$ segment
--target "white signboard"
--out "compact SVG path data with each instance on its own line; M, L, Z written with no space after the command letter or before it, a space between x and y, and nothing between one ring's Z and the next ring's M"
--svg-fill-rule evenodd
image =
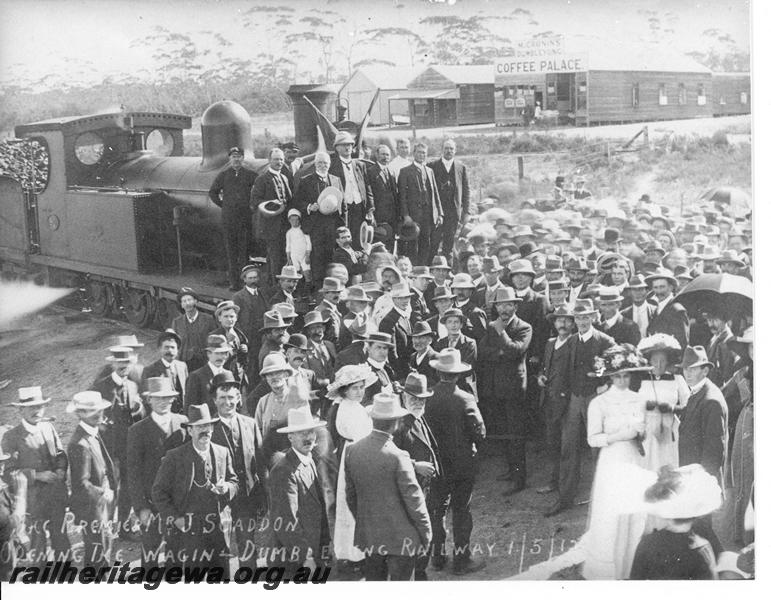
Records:
M521 40L514 43L514 53L511 58L519 60L523 60L553 57L565 54L565 44L563 36L553 36L551 37L537 38L525 40Z
M499 58L495 60L495 84L517 83L517 76L552 73L564 73L579 72L588 70L586 58L583 54L567 54L559 56L529 59L519 59L511 57Z

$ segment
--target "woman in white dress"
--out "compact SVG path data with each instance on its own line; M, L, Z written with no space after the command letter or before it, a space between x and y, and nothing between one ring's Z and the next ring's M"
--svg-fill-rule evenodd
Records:
M356 564L364 560L365 555L353 545L355 525L355 518L348 508L346 499L345 464L345 450L348 445L365 437L372 431L372 421L362 402L367 387L376 381L377 377L367 364L347 365L338 370L333 381L328 387L327 396L333 403L328 416L329 428L339 461L336 502L335 528L333 534L334 553L337 560L352 563L347 570L345 563L338 563L344 571L356 572Z
M595 376L610 378L611 386L606 392L593 399L589 405L587 417L587 439L590 446L600 449L593 485L588 530L584 538L586 550L583 572L584 579L624 579L628 577L638 542L644 531L646 517L645 513L627 514L630 502L637 492L629 474L637 471L630 466L642 466L645 462L643 443L645 428L645 400L637 393L629 389L632 372L649 370L644 359L631 344L612 347L596 359Z

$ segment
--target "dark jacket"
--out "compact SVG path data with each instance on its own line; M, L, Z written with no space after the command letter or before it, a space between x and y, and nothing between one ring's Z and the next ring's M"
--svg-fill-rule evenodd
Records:
M655 333L663 333L671 335L677 339L683 349L688 345L689 337L689 319L686 309L679 303L672 299L664 308L660 314L655 314L655 307L650 319L647 334L649 336Z
M187 381L184 399L184 413L187 414L188 406L195 405L208 404L212 415L216 413L216 407L210 396L209 387L214 375L207 361L204 366L191 373Z
M238 336L238 340L228 340L231 347L231 354L222 367L232 372L236 380L243 382L246 376L246 369L248 360L250 340L242 329L237 326L232 330ZM225 328L219 327L209 333L212 335L219 335L227 337ZM246 345L246 351L242 351L241 344Z
M365 363L367 362L367 357L365 343L361 341L357 341L344 348L338 353L334 363L335 372L346 365L355 365Z
M477 385L476 381L477 365L477 356L478 348L475 340L461 333L455 347L460 353L461 361L471 366L472 370L462 376L458 383L459 388L472 394L476 397L478 397ZM446 336L436 341L433 346L437 352L449 347L449 336Z
M487 327L487 318L484 311L480 308L470 300L462 306L454 305L461 310L466 318L466 323L462 329L462 333L474 339L478 344L484 335Z
M464 222L468 220L470 203L470 190L467 172L465 165L456 159L453 160L453 165L449 174L447 172L441 158L428 162L428 167L434 171L435 177L442 202L442 206L446 220ZM442 182L446 180L451 182L454 193L449 203L446 201L441 192L442 188Z
M194 323L190 323L185 314L178 315L172 322L172 328L180 337L182 341L179 351L179 359L188 363L192 360L200 365L205 364L207 359L206 350L208 333L218 326L212 315L199 311Z
M145 410L139 395L137 385L127 377L122 387L117 385L110 374L93 385L92 389L99 392L106 401L111 402L111 406L106 409L104 414L107 421L102 430L102 436L112 459L121 462L126 458L127 433L129 428L145 416ZM122 396L121 388L126 390L126 397Z
M333 251L332 256L332 262L339 263L346 267L347 270L350 277L361 274L366 273L367 269L367 265L364 261L363 255L361 255L361 251L355 251L356 260L355 264L349 253L347 252L338 245Z
M375 211L374 215L376 223L388 223L395 229L400 216L400 208L396 175L387 167L383 167L377 163L368 167L367 172L368 179L373 195L373 199Z
M414 350L412 344L410 335L412 331L412 325L409 319L400 314L395 307L384 316L379 325L379 331L390 334L395 345L391 350L389 354L389 363L393 368L397 379L403 381L409 372L409 363L410 357Z
M413 352L410 357L408 366L410 370L426 376L428 381L428 386L433 386L438 380L438 376L434 368L430 366L430 361L436 358L438 353L432 348L429 345L425 356L419 366L416 361L417 356L417 352Z
M100 522L107 518L100 499L104 491L108 488L117 494L117 484L113 462L105 446L89 436L82 427L77 426L69 442L67 452L69 459L70 472L71 494L69 505L76 519L85 521L90 524L94 522Z
M249 341L250 352L256 354L261 344L261 329L264 323L263 318L265 312L270 309L269 299L270 295L268 291L262 288L258 287L255 294L252 294L244 288L235 293L232 298L233 302L241 308L238 314L238 324L243 330Z
M402 217L409 216L417 223L431 222L435 226L442 216L443 212L433 171L426 167L426 179L425 183L418 168L414 163L402 168L399 173L398 180L400 211Z
M620 315L616 322L612 327L608 327L604 320L597 325L598 329L612 337L617 344L628 343L637 346L641 338L640 330L635 322Z
M171 434L167 435L154 421L150 416L135 424L128 431L127 473L128 479L128 491L130 492L132 505L137 514L143 509L147 509L157 512L152 500L152 487L162 459L168 451L181 445L186 441L186 430L180 425L188 420L185 416L172 413L170 423Z
M707 348L707 354L708 358L715 366L709 372L709 378L716 386L721 387L730 379L734 372L737 357L731 349L728 342L733 339L733 335L729 329L724 329L713 343L712 341Z
M502 333L498 333L492 323L488 324L486 334L479 343L479 353L480 375L479 392L481 398L503 398L513 401L523 401L527 383L527 372L526 359L532 338L532 327L515 314Z
M334 241L337 227L345 225L345 213L346 209L344 202L342 207L343 213L335 212L329 215L324 215L319 211L308 213L308 207L317 202L320 193L327 187L331 186L343 191L342 183L339 178L331 174L322 180L315 171L301 178L297 186L295 197L295 204L302 214L302 229L312 237L331 235Z
M558 351L567 353L563 368L558 368L554 361L556 337L548 339L545 349L541 373L546 377L546 387L544 393L545 399L550 403L557 414L562 414L570 399L570 359L576 338L570 335Z
M586 398L590 398L596 395L596 390L600 384L600 380L589 377L589 373L594 371L594 359L599 356L606 350L615 345L614 339L593 327L592 337L586 342L582 342L578 333L572 334L574 341L571 349L570 368L570 379L571 393Z
M289 228L287 216L288 209L293 207L292 200L292 189L290 181L284 173L279 174L280 180L276 179L268 169L256 177L250 192L250 208L252 212L252 226L254 238L284 242L286 233ZM285 209L282 213L275 216L266 216L257 209L261 203L270 200L281 200L285 201Z
M217 174L209 190L209 197L214 204L222 208L222 216L224 221L245 219L251 219L250 205L250 196L252 187L257 176L257 173L243 166L237 172L232 167L228 166Z
M175 399L171 410L176 413L180 413L184 404L184 391L189 373L187 364L180 360L175 360L171 366L176 374L176 381L172 382L173 387L180 393L179 397ZM166 367L160 358L146 367L143 370L142 384L141 388L142 392L147 392L147 379L154 377L167 377Z
M433 389L434 395L427 399L424 418L436 440L444 476L451 479L473 479L476 473L475 460L477 446L484 438L486 434L485 426L476 401L472 395L459 389L456 385L448 382L439 382Z
M437 442L426 421L424 415L417 419L412 413L403 417L400 427L393 435L393 440L396 446L409 454L410 458L413 462L427 462L433 465L435 472L434 477L421 478L417 476L419 482L425 493L429 486L432 479L442 476L441 463Z

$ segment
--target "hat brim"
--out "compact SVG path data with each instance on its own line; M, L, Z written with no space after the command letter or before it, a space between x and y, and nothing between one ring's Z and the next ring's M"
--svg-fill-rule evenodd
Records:
M367 407L366 409L371 419L388 420L394 420L402 418L408 414L410 412L402 407L398 407L395 412L389 415L376 414L374 410L375 405L374 404Z
M430 329L428 331L416 332L411 332L410 337L432 336L433 337L436 335L434 331Z
M625 373L640 372L648 372L652 371L653 367L649 366L645 366L643 367L632 367L610 371L604 372L600 374L593 372L588 373L587 376L591 378L603 378L621 374Z
M230 346L224 346L212 347L208 346L205 348L207 351L220 352L231 351L231 350Z
M518 297L513 297L515 298L508 298L500 300L495 299L490 302L493 304L504 303L509 302L518 303L523 302L523 299Z
M434 359L429 361L429 365L437 371L441 372L450 373L462 373L470 371L473 368L467 364L462 362L455 366L451 368L446 368L442 367L438 359Z
M548 313L546 316L547 320L552 321L556 320L556 318L560 318L560 317L573 319L574 321L574 317L573 313L568 314L564 314Z
M181 426L187 428L198 425L202 425L213 424L221 420L219 417L215 417L207 419L203 419L193 422L184 422L180 423Z
M278 428L275 432L284 434L310 430L325 427L328 423L325 421L315 421L311 424L308 424L300 426L289 426Z
M650 285L654 280L659 279L664 279L670 281L675 287L678 282L674 275L671 276L667 275L656 274L652 274L645 277L646 284Z
M363 341L367 343L380 343L386 345L390 347L394 347L395 345L392 341L374 340L369 338L365 338Z
M706 360L702 361L698 361L692 364L688 364L680 363L673 366L676 368L683 369L693 367L709 366L711 368L716 368L713 362Z
M417 398L426 398L431 397L435 394L432 390L428 390L425 392L419 393L411 391L405 388L403 392Z
M20 408L28 406L41 406L46 404L50 402L52 398L41 398L27 402L23 402L19 401L10 403L11 406L15 406Z
M103 399L101 404L96 406L85 408L87 407L78 407L74 402L70 402L65 408L65 412L70 413L74 413L80 410L87 411L90 413L106 409L112 405L110 402Z
M277 279L295 280L299 280L303 278L301 275L289 276L281 274L279 274L274 277Z
M155 392L146 392L142 393L149 398L174 397L179 396L179 392L174 390L169 391Z
M125 362L129 363L133 360L130 358L118 358L111 356L109 356L105 358L106 361L111 362Z
M280 368L262 369L259 374L261 375L268 375L274 373L283 372L287 372L291 375L294 370L290 367L282 367Z
M619 296L611 298L605 298L599 297L598 300L601 303L611 303L622 302L624 301L624 297L619 295Z
M271 326L266 326L262 327L259 331L266 331L274 329L287 329L289 328L289 324L285 323L281 325Z

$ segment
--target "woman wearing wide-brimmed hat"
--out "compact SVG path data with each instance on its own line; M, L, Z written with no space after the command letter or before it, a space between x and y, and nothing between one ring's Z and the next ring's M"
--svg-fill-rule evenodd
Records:
M676 467L679 463L678 452L678 434L679 420L676 414L686 404L690 391L682 375L674 373L674 365L678 363L682 353L679 342L672 336L660 332L642 339L636 348L645 357L652 368L650 372L642 374L639 393L646 402L646 468L657 472L664 464Z
M610 379L610 389L590 401L587 416L587 438L589 445L599 450L591 499L589 526L586 536L587 553L582 575L587 579L624 579L628 577L636 546L644 531L646 519L644 514L623 514L629 499L618 479L632 466L643 466L645 457L641 439L645 431L645 399L629 388L632 373L649 370L647 362L631 344L612 346L595 359L595 377Z

